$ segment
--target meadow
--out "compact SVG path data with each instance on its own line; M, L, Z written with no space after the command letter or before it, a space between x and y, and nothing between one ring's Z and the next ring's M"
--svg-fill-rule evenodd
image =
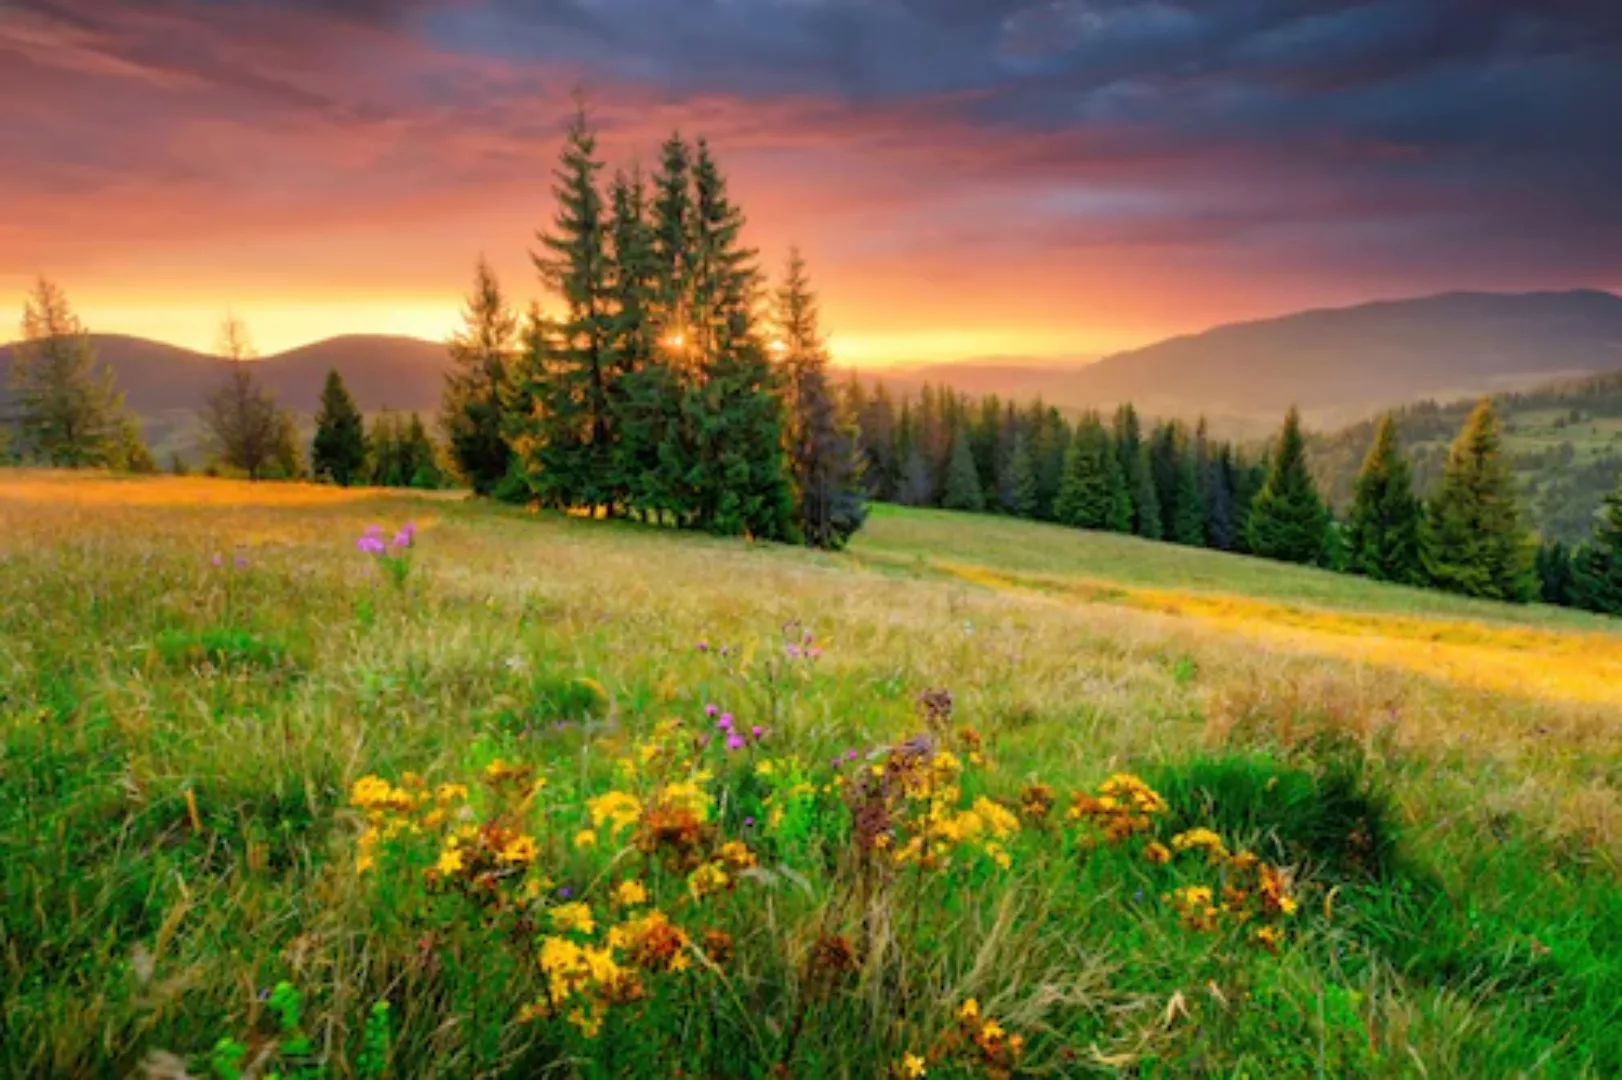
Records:
M1491 605L1232 556L1013 521L879 507L847 553L826 554L419 495L189 478L128 479L0 470L0 1073L13 1076L402 1077L1622 1076L1622 624L1558 609Z

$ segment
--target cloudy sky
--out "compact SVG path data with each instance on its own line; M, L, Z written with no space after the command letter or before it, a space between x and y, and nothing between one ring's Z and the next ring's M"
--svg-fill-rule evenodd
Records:
M453 328L475 257L485 252L518 297L540 296L527 255L551 211L548 175L576 85L586 88L612 164L648 159L671 129L709 136L749 216L749 238L773 270L796 241L808 255L838 358L861 364L996 356L1085 357L1230 320L1320 305L1462 288L1622 287L1622 0L552 0L0 0L0 294L16 300L38 272L60 280L92 327L207 348L227 308L244 317L265 352L348 331L442 336Z

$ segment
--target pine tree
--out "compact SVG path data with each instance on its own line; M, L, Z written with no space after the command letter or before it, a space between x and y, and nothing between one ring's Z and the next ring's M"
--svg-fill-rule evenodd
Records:
M271 466L285 463L285 444L289 436L290 419L278 406L272 394L260 384L253 372L253 350L244 325L235 317L228 317L222 327L220 354L230 362L227 378L207 399L201 417L213 440L218 457L225 464L242 471L252 480L260 479Z
M463 312L463 329L447 342L452 366L446 371L439 423L447 444L450 460L467 485L478 495L492 495L512 470L512 450L507 438L508 420L506 413L510 372L517 351L519 323L487 261L481 257L476 265L474 286ZM322 473L321 453L318 446L316 472ZM341 446L350 438L346 429ZM337 483L348 483L332 473Z
M426 426L418 413L413 412L405 430L403 452L408 486L420 489L436 489L443 486L443 476L435 446Z
M1425 581L1422 541L1423 510L1412 489L1411 473L1399 447L1397 428L1392 414L1382 416L1358 478L1346 529L1347 563L1349 571L1379 580L1418 585Z
M861 395L859 379L853 375L851 400L858 403L859 429L863 458L863 475L872 498L888 502L899 501L901 482L901 460L897 454L898 420L894 404L884 384L876 383L870 396Z
M1533 569L1536 554L1524 525L1510 467L1502 454L1500 426L1490 398L1480 401L1452 445L1436 492L1428 507L1427 571L1433 584L1444 590L1494 599L1520 601L1529 599L1535 588Z
M1577 606L1573 588L1575 573L1575 554L1560 540L1540 542L1536 553L1535 569L1539 584L1539 598L1543 603L1561 606Z
M953 438L941 506L947 509L964 511L981 512L985 510L985 503L966 425L960 423Z
M1206 530L1206 517L1197 455L1189 447L1183 447L1177 455L1174 482L1175 499L1170 538L1176 543L1191 546L1204 546Z
M137 474L148 474L157 472L157 464L145 440L138 421L130 412L124 411L119 415L114 434L108 447L106 463L110 469Z
M316 476L323 477L340 486L348 486L362 479L366 455L366 437L363 419L340 374L332 369L326 379L316 420L317 428L312 445L311 468Z
M1225 443L1219 446L1209 460L1207 488L1208 500L1206 544L1211 548L1224 551L1233 550L1238 534L1238 526L1233 487L1233 460L1231 447Z
M775 295L774 316L786 404L785 436L799 528L806 545L829 549L840 549L865 521L867 509L861 478L860 450L855 430L844 421L826 377L828 360L818 325L817 304L798 248L790 251L785 279Z
M704 139L698 141L693 163L694 219L692 242L692 298L688 321L703 366L699 392L686 395L690 421L698 435L698 458L695 468L700 523L712 532L771 540L788 538L793 533L793 493L782 448L784 417L775 376L753 321L760 276L754 265L755 252L742 246L743 215L728 197L726 182Z
M611 327L608 292L609 260L603 201L596 176L603 166L596 156L596 138L582 105L571 124L552 188L558 205L551 232L539 234L543 252L532 257L544 283L561 299L565 313L552 331L541 339L547 352L527 365L537 382L533 390L540 428L525 445L533 457L523 465L533 490L542 503L559 508L603 506L607 499L612 450L608 434L607 389Z
M1009 469L1009 486L1011 490L1011 511L1021 518L1034 519L1039 515L1039 491L1037 471L1030 441L1023 430L1018 430L1015 434Z
M262 474L264 479L279 480L301 480L305 475L304 457L297 425L291 412L278 409L275 429L267 465Z
M1135 534L1146 539L1161 540L1164 534L1161 509L1149 459L1149 447L1140 441L1137 452L1131 463L1131 501L1133 505Z
M1298 409L1292 407L1289 411L1265 481L1254 502L1247 525L1248 545L1253 554L1282 561L1311 564L1321 563L1326 557L1328 515L1308 469Z
M1124 485L1108 434L1096 414L1088 414L1082 418L1070 443L1055 509L1056 518L1060 523L1091 530L1107 529L1118 523Z
M1603 513L1597 522L1591 539L1580 547L1570 567L1569 595L1571 602L1587 610L1614 615L1622 615L1622 482L1617 490L1606 497Z
M1031 407L1031 426L1036 431L1032 451L1036 463L1038 500L1037 516L1044 520L1056 520L1055 508L1071 436L1070 426L1056 408L1046 407L1039 398ZM1126 512L1130 518L1130 504Z
M97 370L95 350L84 327L73 311L60 287L41 277L25 302L22 324L23 340L15 347L11 377L18 411L18 450L22 455L58 466L74 468L106 464L126 431L121 425L125 406L115 389L112 369Z

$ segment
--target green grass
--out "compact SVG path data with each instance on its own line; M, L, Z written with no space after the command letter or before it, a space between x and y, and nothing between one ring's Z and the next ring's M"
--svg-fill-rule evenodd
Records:
M1006 521L879 509L850 554L834 556L446 501L192 480L126 483L0 472L0 1076L124 1076L180 1059L196 1077L252 1066L300 1076L884 1076L917 1052L933 1077L999 1075L949 1048L965 998L1027 1041L1015 1075L1607 1077L1622 1073L1622 893L1616 878L1620 732L1615 708L1600 701L1485 690L1454 669L1426 673L1132 605L1139 588L1274 601L1302 610L1476 626L1491 649L1548 649L1552 664L1603 654L1603 624L1568 613L1477 604L1247 560ZM931 872L859 852L858 827L828 759L855 748L867 763L927 726L917 700L929 688L950 689L953 720L936 736L965 760L959 808L983 796L1016 809L1035 782L1052 786L1057 820L1006 837L1007 869L973 839ZM1288 871L1299 906L1274 954L1226 922L1214 933L1182 925L1175 892L1218 873L1191 851L1162 866L1143 857L1144 834L1118 845L1064 816L1070 793L1134 771L1167 799L1149 832L1162 841L1198 825ZM369 774L399 785L406 772L471 787L468 814L532 832L540 857L499 881L503 910L429 888L423 872L442 852L434 830L381 843L373 870L355 871L365 819L350 790ZM614 788L657 799L666 759L639 756L667 717L689 735L667 742L710 772L712 845L742 838L761 865L697 901L682 870L598 829L596 847L576 848L588 798ZM545 935L601 944L623 916L608 895L631 878L692 938L689 972L641 972L641 998L610 1005L595 1039L560 1017L519 1022L520 1009L546 996L537 953ZM362 527L422 524L410 572L397 587L352 546ZM735 753L691 740L714 730L707 702L768 730L764 744ZM548 786L520 813L515 792L478 779L494 759L536 769ZM601 923L590 936L552 929L562 887ZM1048 583L1045 588L983 586L944 565ZM975 765L956 728L980 733L990 763ZM823 655L812 663L786 655L808 629Z

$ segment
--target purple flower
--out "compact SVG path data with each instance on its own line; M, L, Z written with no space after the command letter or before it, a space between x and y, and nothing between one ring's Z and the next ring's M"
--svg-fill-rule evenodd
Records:
M848 761L856 761L859 755L856 749L848 749L845 753L845 759Z
M800 654L800 650L798 646L791 644L785 646L785 653L791 658L798 658Z
M700 653L708 652L710 647L708 641L702 638L697 644L696 648Z
M704 706L705 715L710 718L714 718L719 711L717 705L710 703Z
M381 525L368 525L363 531L363 536L370 536L381 537L383 530Z
M731 730L734 723L733 715L729 711L721 714L717 726L724 730Z
M806 656L810 659L814 660L820 658L823 653L822 649L819 647L813 647L806 651Z
M752 828L756 822L753 816L747 816L744 821L745 828Z
M719 655L723 657L728 656L729 652L729 648L724 645L719 648Z
M742 749L745 745L744 740L739 736L735 734L730 734L726 741L726 746L729 751L736 751Z
M572 889L566 885L558 889L558 895L560 898L567 899L572 896Z
M356 549L363 553L377 555L382 555L385 550L384 544L379 536L368 533L356 540Z
M240 569L244 569L248 566L248 562L244 555L237 554L233 560L235 568Z
M813 641L813 634L809 629L805 629L803 636L803 642L808 645Z
M837 769L841 763L841 759L837 754L830 759L830 764Z
M403 529L397 532L393 540L393 545L398 548L409 548L412 544L412 540L413 536L412 532Z
M764 736L765 730L763 726L757 725L751 726L751 733L752 737L758 740Z
M211 558L211 564L215 567L221 567L223 562L222 556L216 552Z

